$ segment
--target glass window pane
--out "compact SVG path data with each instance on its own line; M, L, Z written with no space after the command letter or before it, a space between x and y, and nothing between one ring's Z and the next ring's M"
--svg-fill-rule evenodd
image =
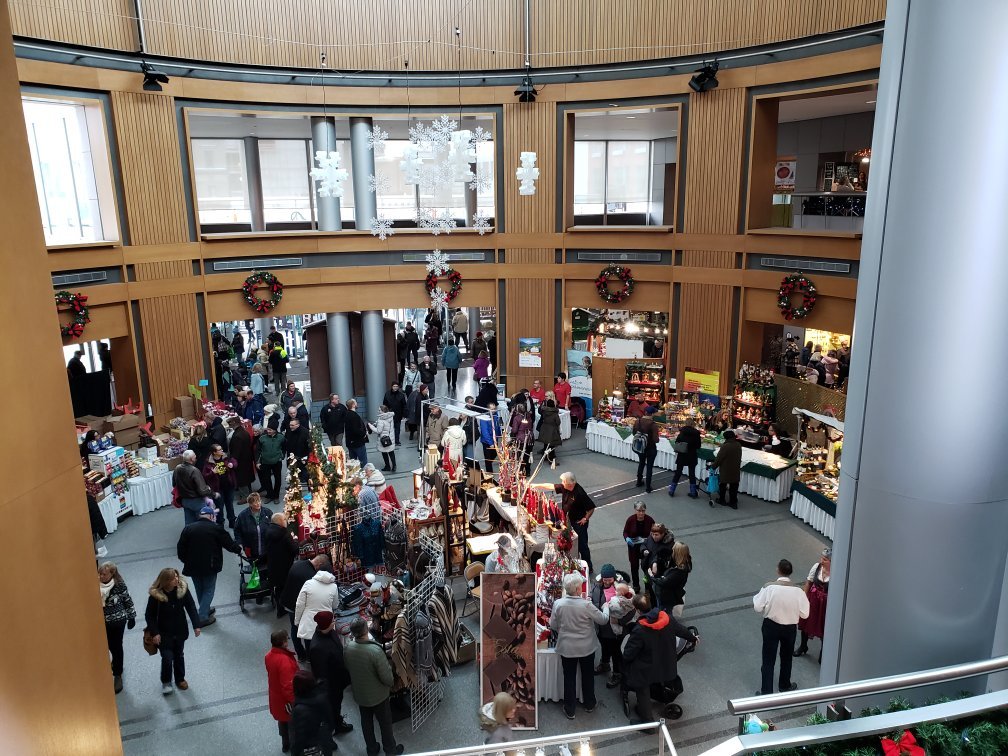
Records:
M574 147L574 215L600 214L604 211L605 195L605 165L606 143L601 141L576 141Z
M626 212L642 213L647 211L650 171L650 144L645 141L609 141L608 146L608 158L606 188L606 201L609 213Z
M103 234L98 196L84 106L78 103L46 101L24 98L23 105L36 185L46 242L50 244L84 242L102 240Z
M309 182L307 148L307 140L287 139L280 140L260 139L258 143L265 223L288 222L310 222L312 211L311 199L309 195Z
M192 139L191 144L199 220L200 224L252 223L246 180L247 176L243 141L239 139Z
M403 172L400 166L408 140L388 140L383 155L375 157L376 176L386 185L377 193L376 202L379 215L395 220L414 220L416 215L416 191L414 186L405 184Z
M484 217L491 218L495 217L495 190L496 186L495 161L495 148L493 140L477 144L477 165L476 170L480 185L477 195L477 206ZM488 129L491 124L487 124Z

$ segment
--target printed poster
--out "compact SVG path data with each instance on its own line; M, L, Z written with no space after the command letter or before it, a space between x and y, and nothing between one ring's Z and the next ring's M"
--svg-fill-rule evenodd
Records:
M537 715L538 695L536 679L536 607L535 578L532 573L485 573L481 574L480 661L480 706L491 701L498 692L507 691L517 700L517 710L511 726L515 729L538 729Z
M719 371L714 371L696 370L692 368L686 368L684 375L684 380L683 391L689 393L700 393L718 396L720 392L720 375Z
M521 368L542 368L542 338L519 338L519 355L518 366Z
M568 349L566 353L566 369L573 396L584 398L591 402L592 392L592 354L588 351L573 349Z
M778 161L775 166L774 181L774 193L786 193L793 192L795 188L796 165L796 161L791 160L789 161Z

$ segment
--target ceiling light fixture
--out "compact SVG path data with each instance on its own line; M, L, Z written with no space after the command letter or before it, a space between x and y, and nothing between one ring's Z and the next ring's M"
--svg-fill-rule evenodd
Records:
M143 83L142 87L144 91L159 92L163 90L162 84L168 83L169 79L167 75L162 72L155 69L148 63L144 61L140 64L143 75Z
M719 69L719 65L716 60L711 64L706 64L696 71L689 82L689 87L697 93L702 93L717 88L719 83L716 75Z

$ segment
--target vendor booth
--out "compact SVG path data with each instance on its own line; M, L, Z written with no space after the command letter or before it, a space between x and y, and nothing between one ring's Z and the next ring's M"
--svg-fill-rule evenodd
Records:
M791 512L822 534L833 539L839 483L839 473L843 443L844 424L835 418L795 407L793 411L799 418L801 444L798 457L797 470L792 486Z

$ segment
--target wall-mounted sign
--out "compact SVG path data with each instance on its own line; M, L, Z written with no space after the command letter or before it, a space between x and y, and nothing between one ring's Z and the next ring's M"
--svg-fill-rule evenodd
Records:
M683 391L690 393L698 393L707 394L715 396L719 396L720 380L720 375L719 371L713 371L697 370L690 368L686 368L684 375L684 380Z
M519 338L519 355L518 366L521 368L542 368L542 338Z
M792 160L788 161L778 161L775 166L774 173L774 193L784 193L793 192L795 188L796 161Z

